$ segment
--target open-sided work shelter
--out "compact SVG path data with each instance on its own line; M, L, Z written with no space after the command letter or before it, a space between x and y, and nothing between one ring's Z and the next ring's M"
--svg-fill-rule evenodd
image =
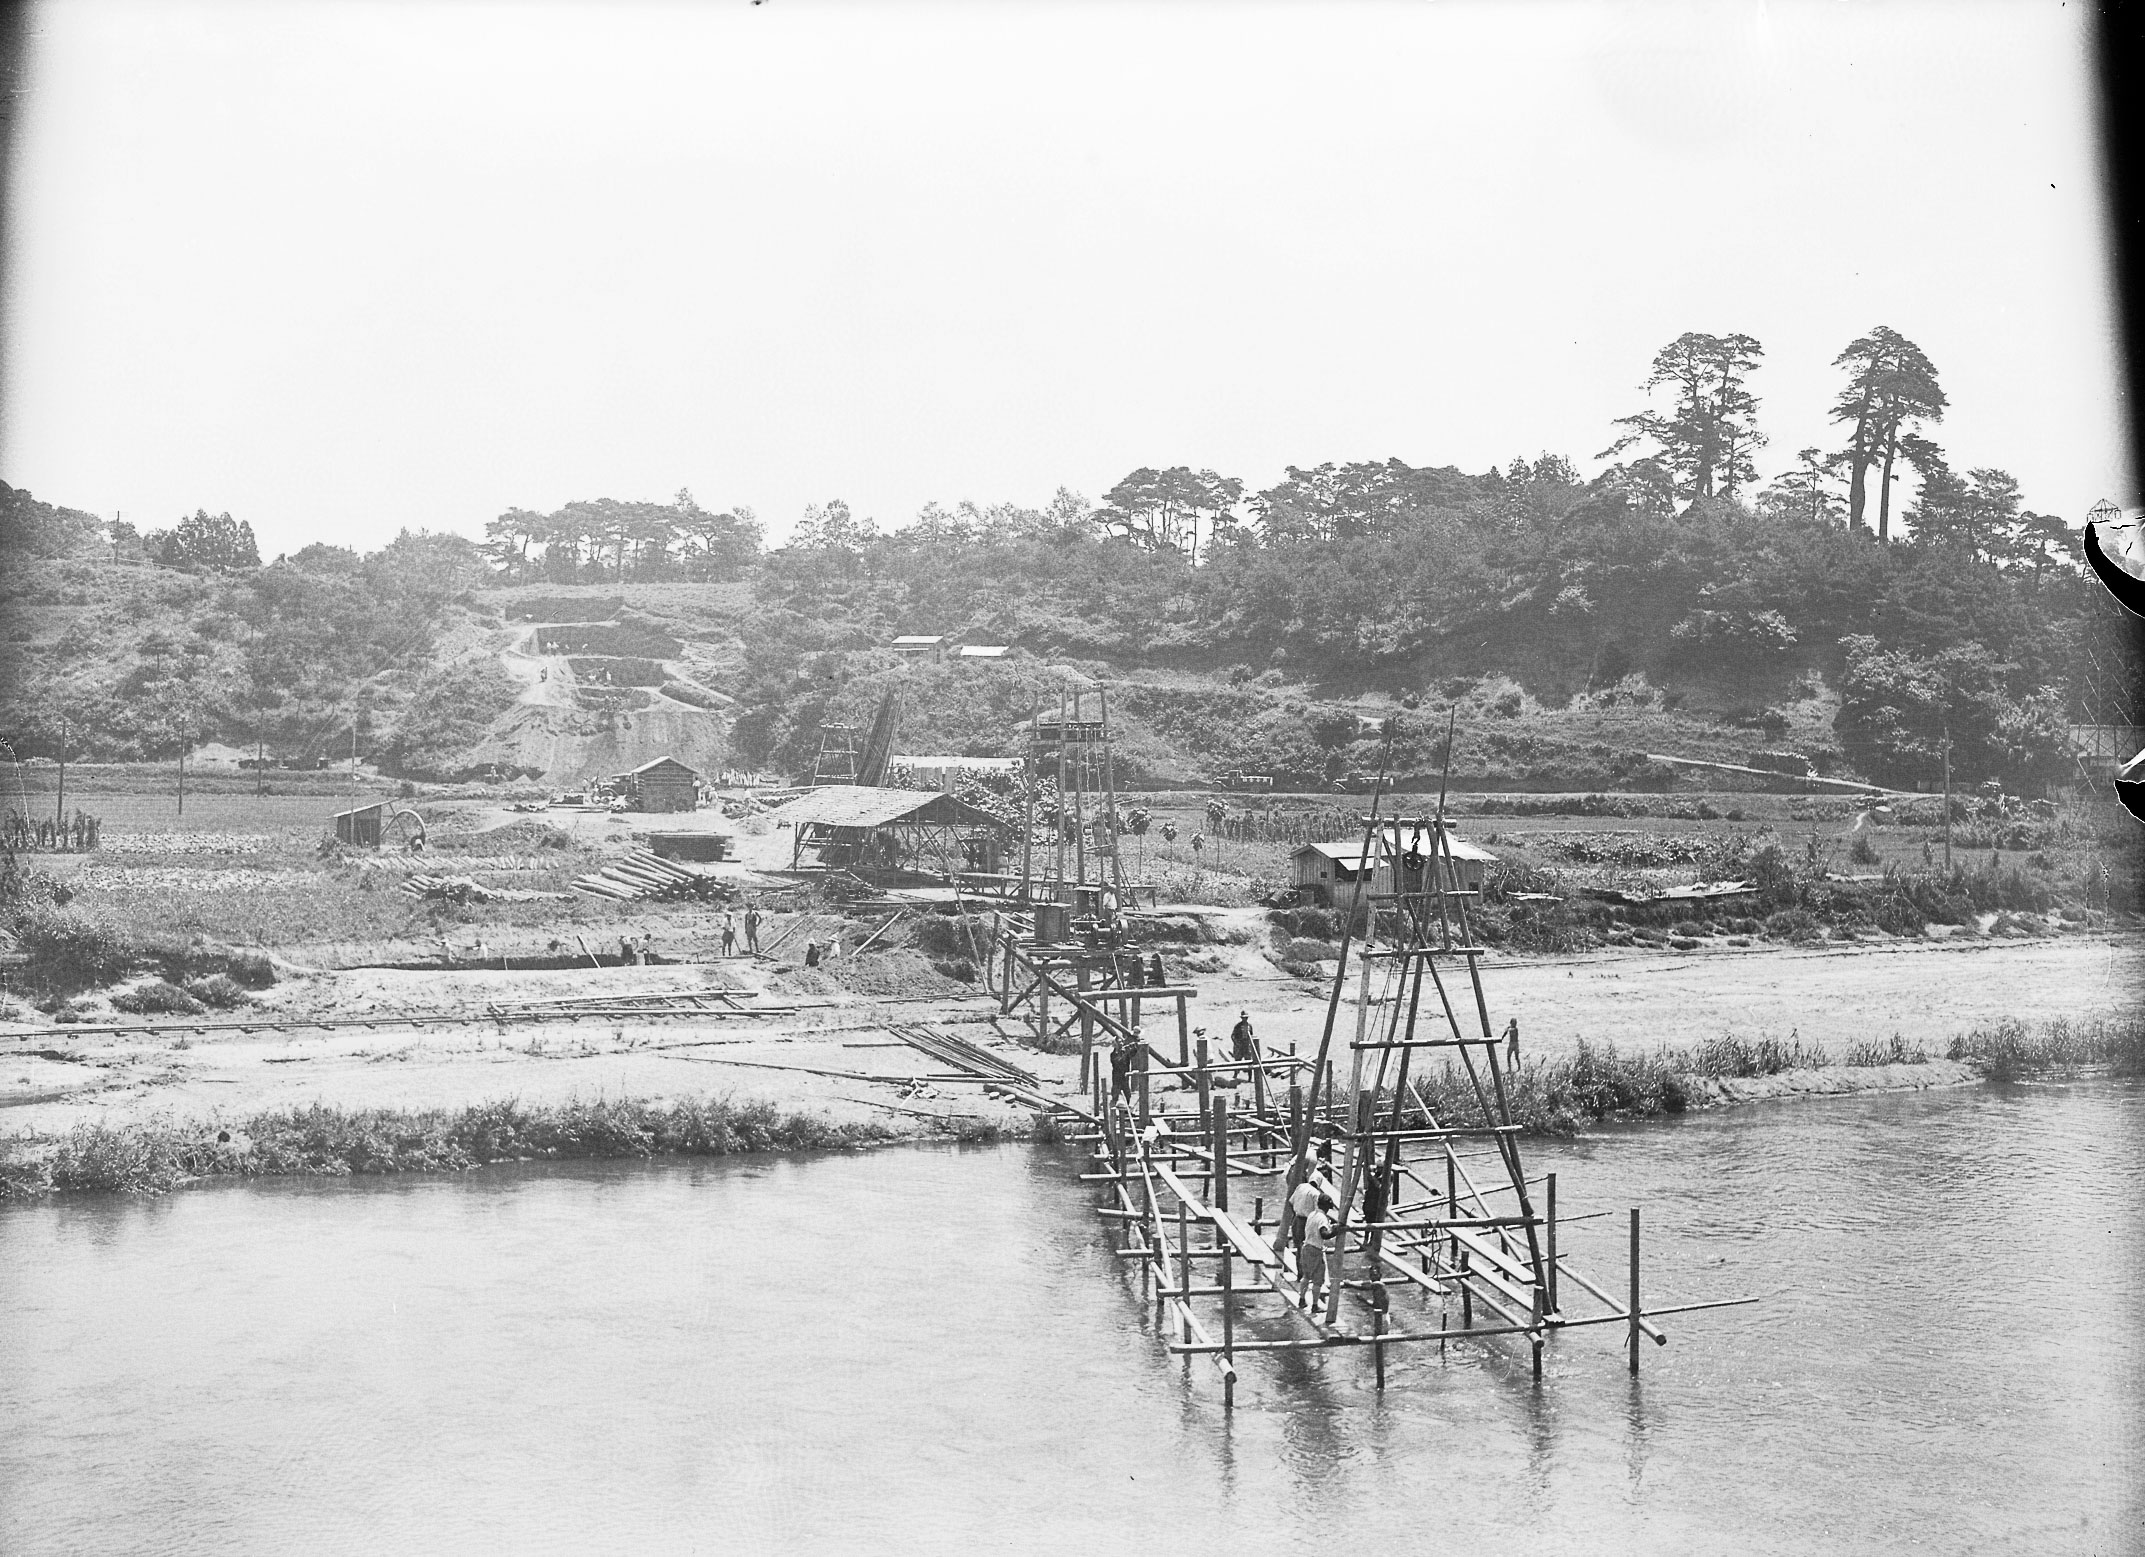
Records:
M915 873L942 876L974 868L980 855L996 860L1011 829L987 812L945 793L839 785L816 790L774 809L774 818L793 827L793 870L819 866L865 874Z

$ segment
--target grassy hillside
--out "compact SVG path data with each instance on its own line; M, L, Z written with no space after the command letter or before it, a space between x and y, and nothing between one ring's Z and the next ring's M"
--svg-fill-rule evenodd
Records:
M498 769L565 780L672 750L696 765L807 774L825 722L866 723L888 693L902 703L901 750L1010 754L1014 722L1070 685L1107 685L1130 785L1198 783L1239 768L1309 789L1376 765L1378 720L1403 716L1393 762L1405 782L1441 772L1447 711L1457 718L1454 776L1470 788L1667 788L1678 776L1647 753L1736 762L1784 748L1828 772L1905 786L1937 779L1947 736L1958 777L2033 789L2071 776L2064 722L2111 716L2104 693L2134 656L2135 634L2077 568L2047 554L1994 554L1937 542L1885 546L1833 524L1710 501L1674 515L1543 465L1540 473L1416 472L1419 504L1309 541L1224 527L1199 558L1103 533L1068 499L1050 512L942 510L890 535L827 520L781 551L675 564L660 548L569 558L492 557L460 537L406 534L369 557L318 544L258 567L152 564L86 516L7 491L0 513L17 545L0 547L0 729L20 752L141 761L212 741L294 757L345 752L354 720L364 756L387 772L435 782ZM914 665L887 647L904 632L1013 646L1007 660Z

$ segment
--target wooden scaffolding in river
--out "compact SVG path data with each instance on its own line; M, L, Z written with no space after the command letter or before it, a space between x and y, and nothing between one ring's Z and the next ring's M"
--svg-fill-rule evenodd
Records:
M1370 1347L1382 1389L1388 1347L1504 1337L1526 1340L1539 1379L1544 1345L1563 1330L1615 1324L1627 1332L1630 1371L1637 1373L1642 1337L1667 1344L1656 1317L1756 1299L1645 1307L1640 1292L1640 1211L1629 1210L1629 1268L1620 1292L1581 1273L1558 1247L1559 1216L1556 1177L1529 1178L1507 1083L1517 1039L1496 1032L1482 979L1478 889L1460 885L1440 802L1435 816L1381 816L1383 775L1364 823L1363 860L1390 867L1392 890L1372 896L1359 873L1316 1057L1250 1051L1220 1059L1185 1034L1188 987L1093 988L1094 963L1004 935L1002 1001L1012 1008L1018 978L1031 981L1026 1008L1058 1037L1081 1025L1088 1167L1118 1257L1136 1263L1177 1354L1211 1358L1231 1404L1240 1354ZM1117 1013L1139 999L1174 1001L1180 1033L1175 1057L1142 1036L1125 1067L1093 1063L1094 1035L1122 1038L1135 1026ZM1308 1180L1330 1201L1326 1282L1318 1302L1298 1297L1301 1231L1291 1197ZM1434 1107L1421 1084L1422 1059L1455 1060L1459 1106ZM1340 1030L1352 951L1356 992L1351 1036ZM1419 1297L1418 1318L1398 1319L1397 1296ZM1066 1017L1053 1029L1046 1001L1054 993Z
M1041 1046L1054 1049L1078 1037L1083 1088L1097 1072L1096 1042L1145 1041L1145 1021L1152 1007L1173 1014L1178 1067L1191 1065L1189 1002L1198 992L1189 985L1167 985L1158 958L1143 956L1125 913L1148 888L1125 879L1107 694L1101 687L1060 691L1054 712L1037 700L1025 732L1018 875L1004 878L1012 910L995 915L986 967L987 985L1000 1002L1001 1015L1019 1015ZM1038 844L1038 826L1048 828L1048 842Z

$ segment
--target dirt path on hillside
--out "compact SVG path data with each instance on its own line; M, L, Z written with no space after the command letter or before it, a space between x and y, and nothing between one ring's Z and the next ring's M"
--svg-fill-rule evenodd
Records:
M539 626L531 625L519 631L514 639L498 656L502 668L522 686L516 702L525 705L567 708L574 707L572 666L566 656L533 653L529 646L536 641Z

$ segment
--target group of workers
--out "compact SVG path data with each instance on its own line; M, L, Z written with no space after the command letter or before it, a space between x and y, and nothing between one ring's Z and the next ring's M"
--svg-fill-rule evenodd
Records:
M756 905L748 904L742 917L743 942L747 956L760 956L759 935L761 916ZM721 954L725 959L737 955L739 943L739 921L733 913L726 911L722 918L720 932Z
M11 850L26 851L31 849L87 851L99 847L100 819L76 809L71 822L63 818L34 820L18 810L10 809L0 820L0 843Z
M1324 1303L1329 1287L1329 1260L1340 1231L1340 1190L1335 1177L1331 1141L1325 1141L1292 1163L1284 1183L1287 1238L1295 1253L1298 1275L1296 1299L1309 1312ZM1381 1224L1398 1193L1398 1168L1392 1164L1372 1164L1362 1177L1360 1226ZM1136 1057L1144 1046L1137 1024L1122 1029L1111 1046L1111 1099L1132 1104ZM1254 1026L1242 1009L1229 1035L1233 1060L1249 1063L1257 1058ZM1168 1131L1158 1116L1141 1131L1142 1140L1151 1151L1159 1146ZM1517 1020L1503 1034L1516 1062Z

